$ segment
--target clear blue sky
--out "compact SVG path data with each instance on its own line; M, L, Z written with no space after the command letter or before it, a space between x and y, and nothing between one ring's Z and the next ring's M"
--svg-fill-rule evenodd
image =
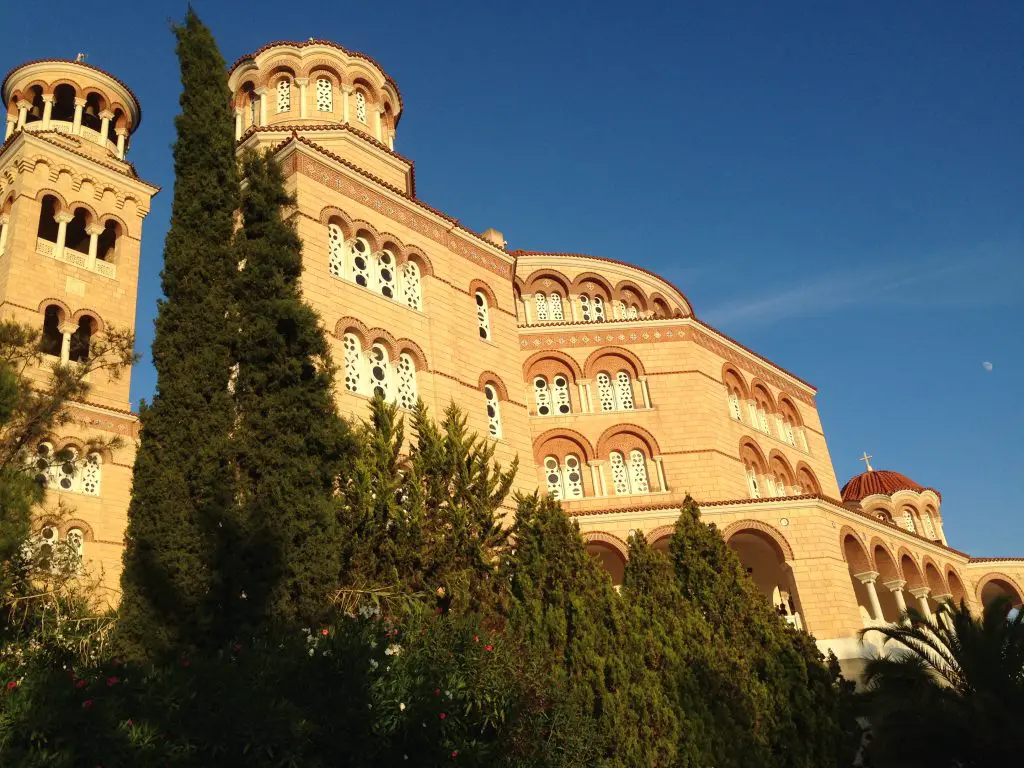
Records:
M952 545L976 555L1024 555L1024 440L1024 46L1024 3L940 0L830 3L410 2L370 3L195 0L194 7L214 31L228 62L270 40L322 37L374 56L399 84L406 104L395 148L416 161L419 196L479 231L491 225L504 231L511 247L585 252L631 261L660 273L682 288L701 317L819 387L819 406L840 483L861 469L860 452L873 452L875 467L896 469L943 492L945 526ZM168 19L183 18L185 2L126 2L110 8L66 0L17 4L0 55L3 70L26 60L88 53L90 62L126 80L143 103L144 119L130 155L143 177L163 186L145 226L138 318L139 350L146 358L133 375L133 402L151 394L155 382L148 357L173 180L170 154L179 83Z

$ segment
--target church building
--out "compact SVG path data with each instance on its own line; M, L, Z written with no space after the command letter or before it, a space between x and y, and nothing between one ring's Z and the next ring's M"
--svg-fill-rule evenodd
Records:
M416 195L414 162L395 150L404 103L397 85L375 60L330 41L273 42L237 60L228 72L238 148L272 152L297 203L292 217L304 245L303 296L320 315L339 369L336 397L341 414L362 418L376 392L407 410L421 397L435 416L453 401L468 415L471 428L493 440L503 465L520 458L516 490L549 492L579 524L588 548L616 584L623 578L629 533L639 531L657 548L666 549L682 500L691 494L781 615L853 665L863 655L859 630L896 620L907 605L929 613L948 598L978 609L995 595L1007 595L1019 607L1024 596L1024 558L976 558L951 547L944 532L941 493L895 471L875 470L865 455L865 472L839 486L810 384L708 325L681 289L643 268L615 259L575 253L509 250L500 231L474 232ZM156 188L140 179L126 158L142 112L131 90L115 77L81 62L46 60L17 66L0 85L6 116L5 142L0 150L0 314L41 328L44 353L68 361L79 360L105 328L134 326L142 223ZM71 446L76 470L48 469L41 479L75 514L43 529L44 536L72 540L116 596L138 423L128 406L129 380L95 380L89 402L75 404L76 426L35 446L40 457ZM122 445L107 455L86 450L92 435L122 436Z

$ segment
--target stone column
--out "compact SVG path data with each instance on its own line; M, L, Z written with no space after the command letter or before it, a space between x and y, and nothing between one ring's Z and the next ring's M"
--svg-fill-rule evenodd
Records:
M377 108L373 108L374 122L374 134L378 141L383 141L381 111Z
M342 118L344 123L349 123L350 117L350 99L351 89L343 84L341 88L342 94L342 101L343 111Z
M394 149L394 133L389 131L387 139L387 144L389 149L393 151Z
M878 621L883 621L883 616L880 604L875 587L875 582L880 573L873 571L867 571L854 575L866 588L868 594L872 618Z
M300 101L299 118L306 118L308 114L307 97L307 87L309 82L309 78L296 78L294 82L299 86L299 97Z
M18 101L17 104L19 112L17 120L17 130L23 130L26 124L28 112L31 105L31 103L26 101Z
M928 621L932 621L933 619L927 599L930 592L930 589L926 587L922 587L910 590L911 594L918 600L918 606L920 611Z
M17 122L18 118L12 115L8 115L6 122L6 128L4 140L6 141L12 134L16 130Z
M649 392L647 376L639 376L638 380L640 384L643 403L645 408L649 409L652 407Z
M62 334L62 344L60 358L62 363L68 363L70 356L70 347L72 334L77 330L76 324L68 322L60 324L59 329Z
M242 110L236 107L234 115L235 133L235 137L236 141L240 139L242 134Z
M42 120L44 129L49 129L52 115L52 108L55 101L55 97L54 94L44 94L42 97L44 104L43 118Z
M5 250L7 240L10 226L10 218L9 214L0 215L0 254L2 254Z
M75 135L81 135L83 110L86 100L83 98L76 97L74 100L75 106L72 131Z
M86 229L90 237L88 251L87 268L94 272L97 258L98 248L98 237L103 231L103 227L96 224L92 224Z
M901 615L905 613L907 609L903 593L903 590L906 585L906 580L893 580L884 583L884 586L889 589L893 596Z
M952 630L953 628L952 621L947 607L953 604L953 597L951 593L942 593L944 594L934 595L933 598L942 608L938 613L939 619L946 628Z
M124 160L125 156L125 146L126 132L122 129L116 129L117 137L117 155L119 159Z
M255 92L259 100L259 126L266 126L266 97L267 91L266 87L261 89L257 89Z
M655 464L659 482L659 490L664 491L668 491L663 464L663 456L654 456L653 460Z
M591 380L581 380L579 383L581 402L581 408L583 412L588 413L594 412L591 394Z
M100 146L106 146L110 122L114 115L109 110L105 110L100 113L101 125L97 142Z
M592 478L595 495L608 496L602 465L606 462L597 460L587 462L591 469L592 474Z
M571 296L566 296L566 302L569 306L570 310L570 315L573 322L578 322L579 320L577 313L577 303L576 298Z
M57 240L54 249L54 254L58 259L63 257L65 245L67 224L73 219L73 215L65 211L55 214L55 219L58 223L58 227Z

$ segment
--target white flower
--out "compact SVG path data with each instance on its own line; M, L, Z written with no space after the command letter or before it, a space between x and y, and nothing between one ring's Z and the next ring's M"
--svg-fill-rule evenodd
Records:
M308 654L311 658L314 654L315 649L313 648L309 648L308 653Z
M400 645L396 644L391 644L384 651L385 655L392 656L397 656L401 654L402 649Z
M404 711L406 707L405 703L403 702L404 703L400 703L399 706L400 711Z
M370 661L371 670L372 669L376 670L379 665L379 664L376 660L372 659Z

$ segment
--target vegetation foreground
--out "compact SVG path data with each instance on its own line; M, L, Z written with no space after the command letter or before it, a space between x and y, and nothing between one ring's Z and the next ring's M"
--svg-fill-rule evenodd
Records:
M391 766L395 765L803 767L850 766L860 735L853 716L871 705L882 757L894 752L910 703L930 717L925 733L948 739L940 753L899 754L890 765L982 766L1009 757L1000 738L1024 713L1024 633L1020 614L1010 622L999 605L980 619L953 610L950 629L915 618L892 639L915 652L869 666L870 695L856 696L808 635L785 626L690 498L682 507L667 557L633 535L623 587L617 591L585 550L578 528L550 497L509 495L516 469L495 464L491 443L470 433L454 406L436 423L422 405L406 416L378 398L366 423L348 423L334 410L334 368L318 317L300 298L301 244L287 218L289 202L278 167L257 155L236 163L224 63L209 32L191 11L177 35L183 87L174 151L176 182L153 352L158 375L157 395L143 408L118 613L101 610L98 593L68 545L39 544L38 526L70 511L40 508L46 498L25 458L38 441L72 419L71 403L84 399L92 376L120 374L132 361L132 339L113 330L95 342L87 365L55 365L44 381L36 331L0 321L0 685L0 764L15 766ZM978 748L970 738L997 709Z

